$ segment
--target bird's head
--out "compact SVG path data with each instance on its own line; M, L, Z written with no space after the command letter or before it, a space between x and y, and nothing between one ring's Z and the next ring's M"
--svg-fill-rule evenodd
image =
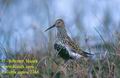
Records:
M60 28L64 27L64 21L61 19L57 19L55 23L56 24L54 24L50 27L45 30L45 31L49 31L48 30L55 27Z

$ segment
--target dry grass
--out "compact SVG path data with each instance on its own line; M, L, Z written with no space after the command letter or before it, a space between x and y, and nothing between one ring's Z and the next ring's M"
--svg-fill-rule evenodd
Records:
M42 54L41 51L34 50L34 49L29 53L25 53L26 50L26 47L21 48L20 52L16 53L18 54L12 54L12 50L7 47L2 46L2 43L1 46L1 51L5 52L6 55L8 59L24 60L27 59L37 59L38 61L38 63L32 65L40 72L37 74L22 74L24 75L16 74L0 74L1 78L119 78L120 76L120 50L120 46L119 44L120 40L118 40L118 46L117 44L113 47L114 46L108 47L106 46L111 46L108 44L102 45L102 47L106 47L107 51L108 49L109 55L105 60L96 61L95 63L88 62L90 61L83 59L81 59L78 61L69 60L68 62L64 63L64 60L62 58L58 57L55 56L55 52L51 44L53 43L49 43L49 47L46 50L48 51L44 53L46 54ZM13 64L6 63L6 65L18 65L15 63L11 63ZM24 65L26 66L30 64L23 63L20 65ZM17 71L21 71L18 69L13 69L13 70ZM30 71L29 69L21 69L24 70ZM21 52L25 52L23 53L19 53ZM6 69L9 70L11 69Z
M5 46L1 44L0 46L0 50L6 54L8 60L9 59L14 59L18 60L23 59L21 60L30 59L37 59L38 61L38 63L32 65L40 72L37 74L22 74L24 75L16 74L0 74L1 78L119 78L120 76L120 46L119 41L120 43L119 37L118 35L118 44L114 45L114 46L111 44L104 44L99 46L105 47L109 54L105 60L99 60L94 63L89 62L88 60L82 59L81 59L78 61L69 60L68 62L64 63L64 60L62 58L58 57L55 56L55 52L56 53L53 48L53 42L48 42L48 48L46 48L45 53L41 53L43 49L37 50L33 49L28 53L26 49L26 45L22 46L17 54L13 54L11 48L10 50L9 46ZM6 63L6 65L18 65L20 64L12 63L13 64ZM20 65L24 65L26 66L30 64L23 63ZM18 71L22 70L20 69L14 69L12 70ZM23 70L30 71L29 69L21 69ZM51 38L53 36L49 36L51 40ZM98 44L97 46L94 48L98 48ZM6 69L9 70L11 69ZM50 35L52 35L51 33ZM7 40L9 40L8 38Z
M73 61L71 60L66 63L63 62L64 60L60 58L54 58L53 56L47 55L41 55L38 53L39 55L34 54L34 52L31 54L25 53L27 54L17 54L15 55L9 54L9 56L14 56L13 59L37 59L38 61L38 63L34 65L39 71L39 74L27 75L29 74L25 75L21 75L17 74L13 75L5 75L1 74L1 77L6 78L6 77L11 78L15 78L13 77L18 78L16 77L23 78L119 78L120 76L119 74L120 70L120 61L119 50L117 51L116 49L115 55L110 55L106 60L102 61L97 61L97 62L93 64L92 70L89 72L88 73L88 68L90 64L89 62L83 59L79 61ZM119 49L118 47L117 49ZM14 63L13 65L15 65Z

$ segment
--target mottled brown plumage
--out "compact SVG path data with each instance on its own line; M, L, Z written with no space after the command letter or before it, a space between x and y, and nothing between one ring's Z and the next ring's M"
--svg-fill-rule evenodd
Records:
M61 19L57 19L59 20L56 20L55 24L47 29L44 31L46 31L54 27L58 28L57 29L57 35L58 41L60 41L68 50L69 48L69 51L77 53L85 57L89 57L88 56L90 53L85 52L79 48L81 47L76 43L69 37L65 28L65 25L63 20Z

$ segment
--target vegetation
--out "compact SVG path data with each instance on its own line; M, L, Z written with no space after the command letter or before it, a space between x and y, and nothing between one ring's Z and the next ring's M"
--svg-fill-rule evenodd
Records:
M0 56L0 60L5 60L5 61L14 59L17 60L37 60L37 63L34 63L30 64L24 62L20 64L21 63L0 62L0 71L8 71L12 70L9 68L5 69L1 67L4 66L14 65L18 66L22 65L27 66L33 66L34 68L35 69L39 71L37 74L18 74L18 70L19 71L31 71L31 69L23 68L25 69L15 69L17 68L11 69L16 71L17 71L17 73L13 74L6 74L0 73L0 78L119 78L120 76L120 34L119 30L120 26L120 22L113 22L112 17L111 11L109 9L111 8L104 9L103 13L103 17L102 19L98 19L96 11L100 12L99 11L92 7L94 12L93 11L94 16L99 22L99 24L95 25L93 29L94 30L96 34L92 33L92 37L91 35L89 36L90 31L91 29L89 27L85 28L86 24L86 22L84 23L85 16L89 17L86 15L88 11L84 11L83 9L87 10L86 9L85 6L90 7L88 4L81 0L77 0L77 2L72 5L71 4L74 18L69 20L69 16L66 26L72 36L73 39L78 43L80 43L80 45L83 50L87 50L94 53L103 53L107 52L107 56L103 59L97 58L96 57L94 62L87 59L83 58L79 60L70 60L66 62L66 61L59 56L57 56L57 52L54 49L54 43L56 39L55 36L55 32L50 30L48 34L44 32L43 33L45 26L50 26L57 17L58 12L55 14L50 11L54 11L54 7L50 5L55 1L43 0L45 1L39 0L31 0L30 2L26 0L20 0L23 1L19 3L15 0L1 0L0 3ZM86 6L80 5L82 9L78 8L78 4L79 2L84 4ZM61 14L62 18L65 19L68 18ZM76 30L73 34L72 29ZM18 6L16 9L14 7ZM85 20L85 21L91 21L89 20ZM93 36L96 35L97 33L97 36ZM71 25L71 27L68 26ZM10 17L13 16L12 18Z

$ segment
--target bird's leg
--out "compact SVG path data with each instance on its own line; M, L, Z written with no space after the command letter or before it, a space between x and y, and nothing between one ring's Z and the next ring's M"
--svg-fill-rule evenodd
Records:
M71 60L65 60L63 66L65 68L68 66Z
M91 62L88 67L88 78L93 78L92 74L93 68L93 64Z

